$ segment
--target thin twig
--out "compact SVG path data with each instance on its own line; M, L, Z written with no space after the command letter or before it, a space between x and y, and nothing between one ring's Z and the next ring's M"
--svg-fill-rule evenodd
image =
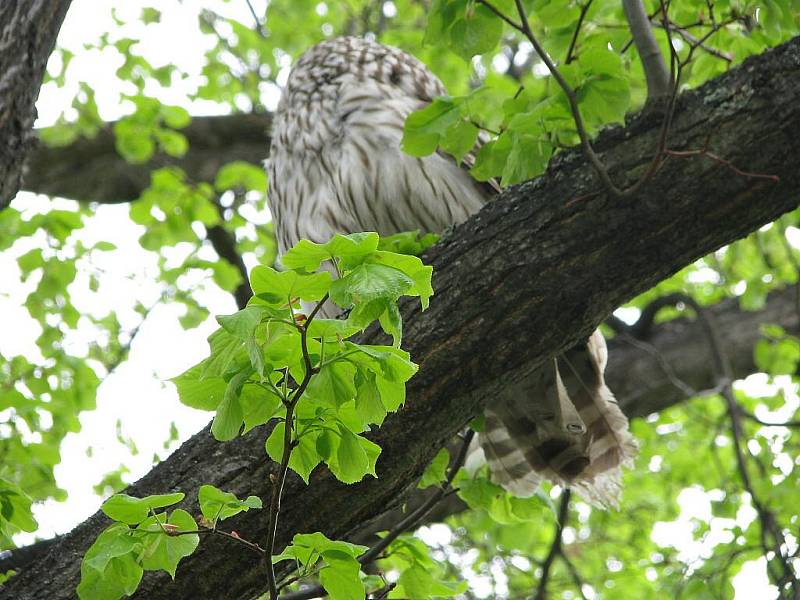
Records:
M727 160L722 158L706 149L699 149L697 150L686 150L682 151L672 150L664 150L664 154L668 156L672 156L681 158L697 156L705 156L726 167L741 177L757 179L765 179L776 183L780 181L779 177L775 175L750 172L742 170L737 167Z
M565 60L565 64L570 64L574 58L574 52L583 22L592 4L593 0L588 0L585 4L581 5L580 13L568 48Z
M268 34L264 29L263 24L261 20L258 16L250 0L245 0L247 5L254 20L256 25L256 29L263 39L268 39Z
M308 330L310 325L322 306L328 299L327 293L315 307L302 325L296 324L301 336L301 347L304 359L304 376L299 386L285 403L286 409L286 414L284 422L284 440L282 457L277 478L272 478L273 488L270 504L266 547L268 554L267 579L271 600L278 600L278 592L273 565L271 558L274 554L274 549L281 497L287 474L292 451L295 445L292 439L292 431L295 408L307 388L313 375L319 372L319 366L315 367L312 362L308 350Z
M548 553L541 567L542 572L535 597L535 600L544 600L547 596L547 585L551 571L552 566L555 560L562 552L562 542L563 530L566 525L569 514L569 503L571 495L571 490L567 487L562 493L554 538L552 542Z

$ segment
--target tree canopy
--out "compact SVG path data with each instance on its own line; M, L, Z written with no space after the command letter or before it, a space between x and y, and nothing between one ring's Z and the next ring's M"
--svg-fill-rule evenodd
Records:
M74 46L61 41L50 56L39 108L56 117L36 131L40 145L9 144L0 155L0 173L16 173L26 157L20 194L10 201L11 177L0 187L0 246L8 334L0 342L0 551L0 596L114 598L136 592L143 597L247 597L280 589L281 597L468 598L733 598L735 591L798 599L798 367L800 356L800 177L797 171L800 82L800 10L791 1L344 0L339 2L211 0L188 7L178 2L112 8L106 29ZM268 158L270 118L293 60L316 42L338 35L367 35L415 54L441 78L451 93L408 117L402 148L413 156L444 152L459 160L485 135L471 172L478 180L497 179L505 191L474 218L442 237L341 236L324 245L300 244L277 272L263 160ZM609 379L641 448L634 468L625 472L620 509L603 511L566 490L548 484L532 499L515 498L490 482L485 469L466 460L467 426L493 398L512 392L520 376L568 348L600 324L610 339ZM129 354L156 311L167 310L187 348L183 375L162 384L188 407L214 412L214 422L170 456L153 456L154 469L133 485L126 461L96 478L104 509L60 538L15 549L21 533L37 534L31 505L57 512L67 473L56 472L67 435L98 435L80 419L94 410L103 380L130 363ZM300 314L297 302L329 299L353 309L345 321ZM171 413L140 415L165 432L164 451L184 441ZM20 114L13 134L25 141L30 122L22 96L9 110ZM88 75L93 60L114 65L106 90ZM330 256L339 264L341 280L311 273ZM211 332L208 350L188 349L198 330ZM6 14L0 8L0 31L8 19L38 19L42 13ZM122 421L116 427L120 443L138 452ZM29 94L39 83L33 74L14 82ZM136 237L135 262L126 255L125 236ZM62 35L82 30L69 14ZM41 66L51 47L43 39L36 58ZM152 377L129 383L150 390Z

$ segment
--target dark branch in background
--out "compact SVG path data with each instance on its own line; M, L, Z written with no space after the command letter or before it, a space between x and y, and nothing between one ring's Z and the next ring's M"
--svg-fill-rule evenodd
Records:
M256 163L268 154L271 114L235 114L210 117L194 117L189 125L180 132L187 137L189 147L187 152L181 159L158 154L149 162L141 164L129 164L116 151L112 123L100 130L94 138L81 138L64 147L52 148L41 145L30 153L22 189L36 193L75 199L84 202L96 202L104 204L122 203L136 200L150 184L151 172L156 168L173 165L181 168L190 180L198 182L213 182L219 168L226 163L239 160Z
M30 0L26 2L0 2L0 88L0 210L6 207L16 195L20 188L24 162L34 143L35 138L32 129L36 116L35 103L38 97L48 58L55 44L58 33L71 0Z
M291 474L287 479L275 548L285 545L296 532L320 531L331 538L347 539L381 513L398 505L439 449L492 399L498 380L510 387L555 355L586 337L613 309L704 255L768 223L800 203L800 175L796 163L800 139L792 133L800 129L800 38L749 60L696 90L684 94L676 106L670 142L679 148L700 147L714 131L714 152L755 172L769 172L781 177L778 183L732 176L728 170L703 157L666 163L635 197L621 201L598 189L595 172L579 150L558 154L542 178L509 189L428 251L425 260L434 267L435 302L422 314L416 302L401 302L408 350L421 369L408 385L406 405L368 437L383 449L376 467L380 477L345 487L322 467L312 472L308 486ZM269 476L278 466L263 457L267 426L221 446L205 431L192 438L126 492L138 496L179 488L188 495L183 507L195 513L198 486L207 483L236 494L269 496ZM252 596L264 591L264 574L246 557L221 549L223 541L211 536L181 563L176 581L156 572L144 575L138 596L152 600L212 597L222 600ZM2 592L18 600L72 598L79 576L78 559L108 521L100 512L63 537L46 557L8 582ZM641 173L643 149L656 147L661 128L649 118L633 119L626 128L614 128L601 135L595 144L616 180L636 180ZM263 539L267 529L263 516L251 511L232 518L232 526L249 539ZM383 338L371 330L358 343L382 342ZM636 375L629 364L621 363L626 377ZM584 201L565 206L571 198L586 196Z
M654 35L647 12L641 0L622 0L623 9L638 53L645 73L647 86L647 102L650 103L666 101L673 93L673 77L667 67L660 49Z
M554 538L547 555L541 566L542 571L539 583L535 597L535 600L545 600L547 597L547 585L553 564L557 558L563 556L563 551L562 544L564 527L566 526L569 514L569 504L571 496L571 490L565 489L561 495L559 509L555 529Z

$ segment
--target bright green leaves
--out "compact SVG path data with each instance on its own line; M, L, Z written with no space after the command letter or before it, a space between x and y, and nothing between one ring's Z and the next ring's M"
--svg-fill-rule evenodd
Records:
M507 492L501 487L491 482L485 476L477 475L473 479L460 472L456 477L456 484L458 488L458 495L473 509L484 511L497 523L508 525L530 522L539 522L548 520L552 518L551 505L538 495L528 498L518 498Z
M151 537L145 543L141 557L142 567L146 570L164 570L174 578L178 563L183 558L192 554L199 544L199 536L195 534L185 535L172 535L172 532L186 532L195 530L196 526L192 516L184 510L178 509L172 512L166 520L163 515L153 515L138 525L136 531L146 533Z
M279 555L273 558L273 562L292 559L299 564L301 576L311 572L321 560L323 564L319 570L320 581L329 596L335 600L347 600L364 597L366 592L364 584L360 577L360 565L357 558L366 551L367 547L340 541L332 541L320 532L309 534L295 534L291 544Z
M396 302L402 295L419 297L424 309L433 293L430 269L419 258L382 249L377 233L337 235L323 245L303 240L282 258L287 272L257 265L249 275L254 296L244 310L217 318L221 328L209 336L210 356L174 379L182 403L192 407L216 412L211 431L218 440L228 440L273 418L280 420L264 445L269 456L279 463L284 459L287 435L291 436L288 466L307 482L313 469L323 462L340 481L353 484L368 475L376 476L375 465L381 449L361 434L383 421L387 413L398 409L405 399L405 383L416 371L416 366L399 347L403 323ZM358 345L348 339L376 320L394 338L394 347ZM325 300L352 309L347 319L324 319L307 304ZM387 247L419 250L432 242L430 235L418 240L416 234L401 234L390 239ZM328 271L315 272L326 262L338 276L335 280Z
M756 365L759 369L771 375L796 375L800 361L800 339L787 333L780 327L773 325L763 325L762 330L763 338L757 341L754 350L754 357Z
M193 184L187 181L183 172L175 167L165 167L151 172L151 184L130 207L130 219L148 229L140 238L142 246L149 250L158 251L164 246L173 246L181 242L198 243L197 235L191 226L194 222L210 228L220 222L220 215L213 203L214 192L210 185L205 183Z
M456 582L447 580L442 565L433 559L430 555L430 549L420 540L415 538L410 534L403 534L391 543L387 552L388 558L380 561L381 567L387 570L392 569L402 571L396 585L388 597L397 599L416 600L426 600L430 598L447 598L463 594L467 587L467 581Z
M460 119L459 105L451 98L447 96L436 98L427 106L410 114L405 123L402 144L402 149L407 153L413 156L423 156L433 153L448 130L457 124Z
M248 511L251 509L262 509L262 504L261 499L256 496L248 496L245 500L241 500L231 493L223 491L211 485L201 485L198 495L198 499L201 511L204 517L212 526L216 525L217 521L226 519L242 512Z
M295 299L310 301L320 301L330 289L332 279L330 273L324 272L309 274L301 274L295 271L288 271L280 272L270 267L261 265L256 267L251 271L250 278L251 286L254 294L269 304L279 305L287 305Z
M221 167L217 173L214 183L215 187L218 191L235 190L239 189L244 190L265 191L267 187L267 180L265 171L261 166L243 161L235 161L226 164Z
M435 99L426 107L409 115L404 126L404 133L401 144L403 151L413 156L423 156L431 154L440 146L459 162L474 148L480 131L474 124L470 101L474 100L475 93L466 96L456 97L443 96Z
M116 494L104 502L101 509L110 519L128 524L134 524L139 523L145 519L152 510L170 506L183 500L184 493L174 493L172 494L155 495L142 498L137 498L124 494Z
M20 531L35 532L38 526L31 512L32 501L18 485L5 479L0 478L0 549L11 544L12 535Z
M611 123L624 123L624 117L630 105L630 84L619 54L604 47L590 45L580 56L577 62L563 67L562 71L568 79L572 76L578 80L574 86L582 116L590 132L594 132L604 125Z
M130 528L123 524L119 523L111 526L101 533L86 553L81 564L81 580L76 591L81 600L115 600L132 594L136 591L143 574L143 568L133 555L141 549L141 543L132 537Z
M285 268L296 270L316 271L322 262L338 260L342 267L348 269L361 263L368 256L377 250L380 238L375 232L367 232L346 235L336 234L327 243L319 244L306 240L301 240L280 259Z
M135 104L136 111L114 123L114 129L117 152L130 163L143 163L148 161L158 148L171 157L182 157L188 149L188 143L185 137L176 130L187 127L192 119L183 107L162 105L157 99L136 95L127 98Z
M446 44L464 59L470 60L474 55L488 53L495 49L500 41L503 30L503 22L485 6L469 0L435 0L431 6L425 38L426 42ZM508 2L494 2L505 8Z
M102 509L109 517L117 521L101 533L84 556L81 566L81 581L77 589L78 596L82 599L103 600L114 600L134 593L145 570L164 570L174 578L179 561L194 552L199 543L195 522L190 514L180 509L173 510L171 514L157 513L156 509L173 505L182 500L185 494L175 493L137 498L121 494L113 496L103 504Z
M446 471L449 461L449 453L446 448L441 448L433 460L426 468L419 482L418 487L422 489L438 484L445 480Z
M335 280L330 288L330 295L332 300L341 306L348 306L354 304L365 304L377 299L384 298L395 300L413 287L415 281L400 270L385 265L364 263L355 268L342 278Z

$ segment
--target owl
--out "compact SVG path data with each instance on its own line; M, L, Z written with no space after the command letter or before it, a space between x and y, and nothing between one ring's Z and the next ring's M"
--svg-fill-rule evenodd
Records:
M468 154L460 165L450 156L440 152L422 158L410 156L400 149L406 116L447 92L441 82L421 61L401 50L357 37L342 37L322 42L309 50L293 66L274 117L269 162L269 199L280 255L304 238L321 244L337 233L374 231L384 236L406 231L440 232L467 219L498 193L497 184L477 182L467 173L475 154ZM493 481L518 497L532 496L543 478L574 489L596 505L615 504L620 490L620 467L631 462L636 447L624 417L603 379L607 353L604 338L597 330L589 339L511 384L504 383L501 394L485 409L485 426L477 437ZM332 305L323 310L331 317Z

